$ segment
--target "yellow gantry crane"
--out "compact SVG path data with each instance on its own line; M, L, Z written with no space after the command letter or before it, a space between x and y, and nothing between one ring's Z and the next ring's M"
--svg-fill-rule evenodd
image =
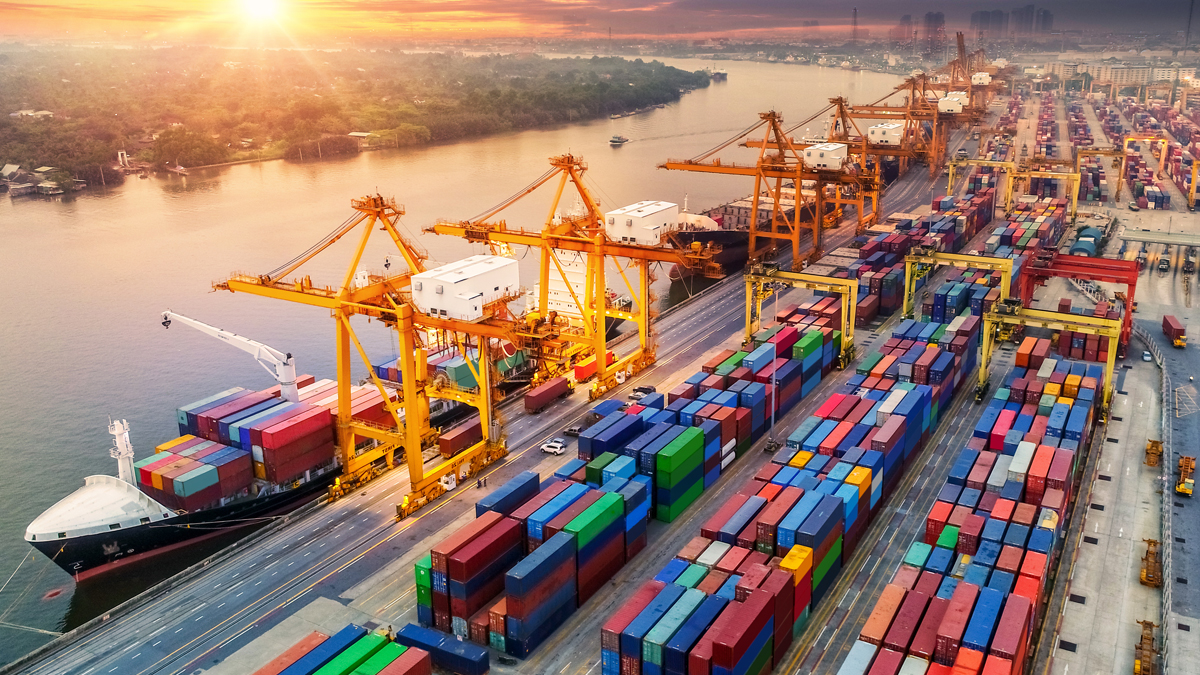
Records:
M853 361L855 352L854 337L858 283L858 279L844 279L780 270L775 263L755 263L745 272L746 294L746 319L745 342L750 342L754 334L761 330L763 302L777 292L774 286L778 285L839 293L841 305L841 319L842 351L839 355L839 368L845 368Z
M1113 202L1119 202L1126 169L1126 154L1123 150L1115 148L1078 148L1076 152L1075 165L1075 172L1081 175L1083 158L1090 156L1105 156L1114 158L1111 168L1118 169L1119 173L1116 182L1116 188L1113 197ZM1195 183L1195 171L1199 165L1193 162L1193 191Z
M1012 298L993 306L992 311L985 313L982 318L983 323L976 400L981 402L987 394L990 377L990 361L998 341L997 336L1003 326L1044 328L1055 331L1069 330L1088 335L1108 336L1115 344L1121 335L1121 322L1117 320L1023 308L1020 298ZM1106 420L1110 409L1113 391L1113 376L1117 351L1110 348L1106 364L1102 396L1098 409L1101 421Z
M440 319L423 314L411 304L411 276L424 271L427 255L401 232L399 221L405 210L393 201L377 195L351 200L356 213L311 248L267 274L237 274L214 284L214 289L245 293L316 307L329 311L334 321L338 397L337 440L344 477L341 485L352 485L394 465L397 450L405 456L413 494L404 500L411 511L444 493L443 477L452 475L459 481L507 453L494 416L493 368L489 354L493 340L513 340L511 330L503 326ZM451 398L478 408L484 439L426 472L421 449L437 436L429 426L429 403L431 397ZM377 319L396 330L399 350L400 391L393 394L377 376L350 320L357 315ZM430 384L426 369L427 347L456 345L476 378L479 389L454 391ZM308 275L289 279L300 267L355 230L361 230L340 286L317 286ZM353 418L352 357L355 350L367 367L371 382L383 397L393 425L380 425ZM363 273L359 267L373 230L385 230L406 263L406 269L382 274ZM486 308L486 313L503 313L502 301ZM478 353L478 366L470 356L471 341Z
M915 309L914 300L916 281L930 273L936 266L949 265L964 269L974 269L1001 272L1000 295L999 302L1004 302L1008 297L1008 290L1011 286L1013 266L1012 259L944 253L929 248L913 247L905 259L905 291L902 317L913 319Z
M538 311L527 314L516 330L518 346L533 349L539 361L538 381L564 374L571 365L589 357L595 359L596 380L589 394L595 399L617 385L617 372L635 374L655 361L655 346L651 330L653 296L650 291L653 263L672 263L704 270L720 269L713 260L714 250L705 248L678 248L614 241L607 236L601 206L582 181L587 167L581 157L569 154L550 158L551 169L524 190L477 217L462 222L441 221L425 230L430 233L460 237L472 242L508 246L525 246L540 251ZM513 228L503 220L491 222L502 210L546 184L555 184L555 193L546 221L540 231ZM609 364L606 357L606 321L611 318L628 320L637 325L639 348ZM549 287L552 276L562 280L571 299L572 312L579 318L573 321L545 310L549 305ZM613 306L607 298L606 261L613 262L633 302L629 309ZM585 291L577 295L561 258L565 254L579 254L586 259ZM563 215L558 210L568 183L573 187L583 206L579 213Z

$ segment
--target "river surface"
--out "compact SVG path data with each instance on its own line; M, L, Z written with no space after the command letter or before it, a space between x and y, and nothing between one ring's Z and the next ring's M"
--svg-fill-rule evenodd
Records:
M233 386L268 388L274 380L248 356L180 324L164 331L159 312L169 308L295 354L299 371L332 378L334 371L333 323L321 310L248 296L211 292L211 284L234 271L266 272L302 252L353 214L349 200L376 191L406 206L405 225L438 263L486 250L459 240L417 233L440 218L469 219L517 192L547 171L549 157L571 152L587 160L589 184L605 211L642 200L685 201L696 212L750 193L753 180L655 169L666 158L690 158L711 149L755 123L759 112L775 108L798 122L840 95L858 103L879 99L899 81L892 75L780 64L722 62L730 78L647 114L410 149L368 152L350 158L304 163L277 161L195 170L189 176L161 175L55 199L0 197L0 563L0 605L0 663L6 663L50 639L18 626L61 632L102 613L154 579L127 579L77 591L69 576L23 542L24 529L39 513L81 485L86 475L116 472L107 425L110 417L128 419L138 460L177 434L174 408ZM339 285L348 263L349 245L342 241L302 268L319 284ZM505 212L507 222L537 231L546 217L552 194L543 188ZM379 326L361 321L357 331L370 355L397 357L394 337ZM389 246L379 231L362 267L380 271ZM519 250L523 285L533 287L537 257ZM753 162L755 150L741 149L722 158ZM671 65L693 70L707 64L693 60L666 60ZM615 149L607 143L615 133L632 141ZM661 269L658 294L667 296L666 269ZM176 559L163 575L197 558ZM669 295L685 295L689 289L676 286Z

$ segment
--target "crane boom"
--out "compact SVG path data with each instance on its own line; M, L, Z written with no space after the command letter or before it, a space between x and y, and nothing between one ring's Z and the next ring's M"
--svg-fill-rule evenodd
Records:
M290 353L285 354L265 344L168 310L163 312L163 325L168 329L173 320L178 320L206 334L221 340L249 354L273 376L280 385L282 399L289 402L299 402L298 389L296 382L295 360Z

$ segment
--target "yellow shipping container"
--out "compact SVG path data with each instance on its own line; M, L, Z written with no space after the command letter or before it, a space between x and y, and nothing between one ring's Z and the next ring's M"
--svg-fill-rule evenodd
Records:
M803 469L811 459L814 454L811 452L802 450L797 452L789 462L787 465L798 469Z
M872 476L869 468L860 466L851 470L844 482L850 484L857 486L860 498L868 493L871 485Z
M265 464L257 461L252 461L253 468L253 472L256 478L263 480L267 479L266 478L265 473Z
M155 449L156 453L161 453L169 451L172 448L191 440L192 440L196 437L192 435L185 435L172 440L157 446Z
M796 585L802 582L804 575L810 573L812 569L813 549L804 546L796 545L791 548L788 553L780 562L780 568L792 572Z
M1073 398L1078 397L1078 392L1082 379L1082 377L1078 375L1067 375L1064 385L1064 392L1066 396Z
M1057 398L1061 393L1061 385L1057 383L1048 383L1044 385L1043 394L1049 394L1053 395Z

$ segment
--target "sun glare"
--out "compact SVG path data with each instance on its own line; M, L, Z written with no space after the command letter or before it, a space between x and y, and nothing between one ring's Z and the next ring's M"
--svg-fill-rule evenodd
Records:
M244 13L252 19L259 20L267 20L276 18L279 11L279 3L275 0L241 0L241 5Z

